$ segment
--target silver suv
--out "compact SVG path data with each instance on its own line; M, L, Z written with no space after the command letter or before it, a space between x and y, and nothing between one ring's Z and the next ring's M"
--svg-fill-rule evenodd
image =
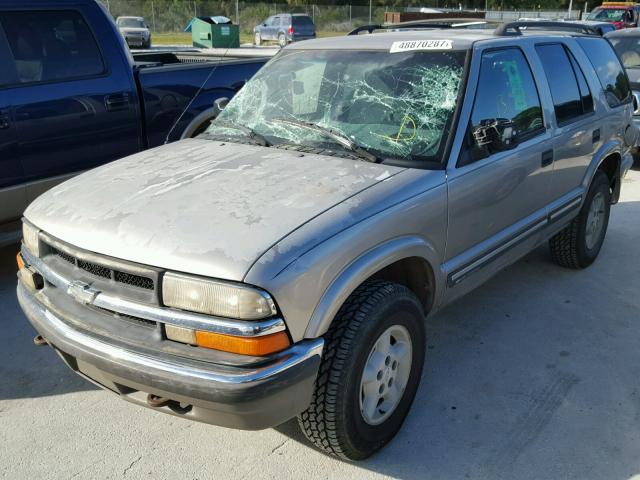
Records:
M40 335L36 341L50 344L73 370L131 402L185 418L241 429L266 429L296 416L306 437L324 451L350 459L364 459L389 441L402 425L419 386L425 355L425 317L466 293L547 240L554 260L564 267L582 269L594 262L606 236L610 207L619 198L621 179L632 162L627 150L635 141L628 79L610 44L600 37L569 32L521 31L517 23L491 31L415 29L317 40L290 45L263 68L224 109L204 135L134 155L76 177L39 197L25 213L17 293L22 309Z

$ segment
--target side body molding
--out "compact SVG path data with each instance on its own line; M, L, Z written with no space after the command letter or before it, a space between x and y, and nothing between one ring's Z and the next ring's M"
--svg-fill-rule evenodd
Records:
M435 249L427 243L424 239L417 236L402 236L382 243L364 253L345 268L334 280L327 289L315 309L304 335L305 338L315 338L324 334L342 305L355 289L368 278L385 267L403 258L418 257L424 259L431 268L433 274L437 275L437 255ZM434 307L442 294L441 287L444 282L434 279Z

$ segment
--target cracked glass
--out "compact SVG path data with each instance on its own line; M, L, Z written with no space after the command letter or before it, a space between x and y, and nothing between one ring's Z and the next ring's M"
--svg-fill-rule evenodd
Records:
M260 70L231 101L218 118L220 124L212 123L206 133L211 134L242 137L246 132L229 127L229 123L246 127L275 145L290 144L321 148L343 148L325 134L291 122L317 125L347 139L383 160L392 159L412 160L418 162L441 162L457 102L463 76L466 51L434 51L389 53L385 51L312 50L293 50L281 54Z

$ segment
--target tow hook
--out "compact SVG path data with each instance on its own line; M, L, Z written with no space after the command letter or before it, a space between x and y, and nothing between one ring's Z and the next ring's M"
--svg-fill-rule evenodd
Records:
M172 411L177 414L186 414L192 410L192 405L188 405L184 407L177 401L162 397L157 396L152 394L148 394L146 399L147 403L150 407L157 408L167 406Z
M169 404L171 401L170 399L157 396L152 394L148 394L146 400L148 405L155 408L163 407Z
M46 339L41 335L36 335L33 339L33 341L34 345L39 346L47 345L48 343Z

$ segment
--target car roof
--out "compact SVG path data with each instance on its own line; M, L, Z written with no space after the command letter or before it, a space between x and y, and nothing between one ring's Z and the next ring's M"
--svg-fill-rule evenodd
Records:
M434 29L391 31L386 31L378 33L329 37L290 44L286 49L320 49L353 50L389 50L395 42L406 41L435 40L452 40L452 50L469 50L474 43L482 41L503 40L509 38L516 44L519 39L540 36L546 39L567 37L584 36L578 33L568 31L530 30L523 30L523 35L511 35L507 36L497 35L490 29Z

